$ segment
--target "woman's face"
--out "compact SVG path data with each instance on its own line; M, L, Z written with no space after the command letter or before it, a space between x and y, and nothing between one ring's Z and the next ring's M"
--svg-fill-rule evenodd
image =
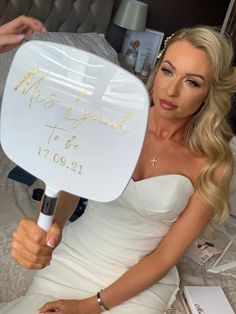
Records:
M153 101L161 116L166 118L185 119L190 117L197 112L199 108L207 96L209 89L209 81L210 63L208 57L204 51L194 47L187 40L181 40L173 43L168 48L161 63L154 81L153 92Z

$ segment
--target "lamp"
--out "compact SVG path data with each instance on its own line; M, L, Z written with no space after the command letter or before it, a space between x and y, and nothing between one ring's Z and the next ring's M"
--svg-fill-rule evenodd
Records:
M114 23L119 26L129 30L140 31L144 31L146 26L147 13L148 5L145 3L140 1L132 0L123 0L121 3L114 19Z
M124 48L128 39L128 35L127 30L137 31L140 32L145 30L146 26L147 15L148 5L145 3L140 1L132 0L122 0L114 19L114 24L126 29L125 35L122 44L121 52L124 54ZM128 64L134 66L136 61L137 55L137 51L133 52L131 52L130 56L126 56L126 60Z

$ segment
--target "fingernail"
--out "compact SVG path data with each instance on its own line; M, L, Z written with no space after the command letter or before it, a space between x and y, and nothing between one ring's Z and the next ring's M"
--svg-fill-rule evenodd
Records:
M48 246L52 248L54 248L56 245L56 239L54 238L50 238L47 243Z
M25 35L21 34L19 35L17 35L17 40L19 40L19 41L24 39Z

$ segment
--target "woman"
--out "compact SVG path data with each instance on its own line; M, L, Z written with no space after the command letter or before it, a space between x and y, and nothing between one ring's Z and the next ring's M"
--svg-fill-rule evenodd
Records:
M16 47L20 44L22 43L25 38L25 37L29 37L35 33L42 33L46 31L46 30L42 23L36 19L29 17L24 16L20 16L1 26L0 27L0 53L5 52Z
M229 143L232 133L224 118L230 107L231 94L236 91L236 71L232 65L233 51L230 42L216 31L207 27L196 27L179 31L168 40L157 65L150 85L153 104L150 110L147 134L141 155L134 174L123 194L115 201L108 203L89 202L86 210L82 217L64 229L63 240L56 249L51 260L52 251L60 242L62 226L78 202L76 197L62 193L53 225L47 234L38 228L35 221L24 219L15 232L12 247L12 256L19 263L27 268L36 269L46 268L37 272L33 282L26 295L1 308L0 313L35 313L39 306L39 313L96 314L106 311L115 314L163 314L173 301L178 290L179 278L175 265L187 249L211 221L222 221L228 216L228 189L233 163L232 155L229 149Z

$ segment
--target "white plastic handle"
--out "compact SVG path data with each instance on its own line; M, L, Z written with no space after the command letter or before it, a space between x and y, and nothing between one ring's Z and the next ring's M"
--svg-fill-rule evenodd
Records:
M41 212L40 213L40 214L38 218L37 224L40 228L46 232L47 232L52 224L53 220L53 214L52 216L46 215Z

